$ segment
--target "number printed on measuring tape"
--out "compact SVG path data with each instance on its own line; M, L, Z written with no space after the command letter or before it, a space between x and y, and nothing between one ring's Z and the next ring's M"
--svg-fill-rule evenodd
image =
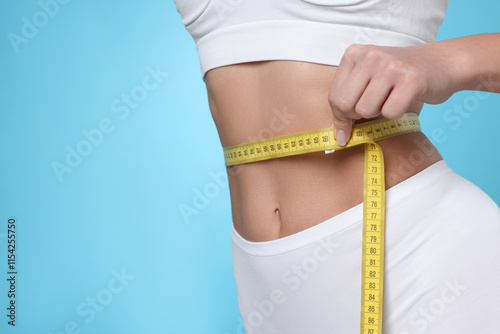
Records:
M420 131L420 124L417 115L408 113L400 119L394 120L381 119L360 124L354 125L351 140L344 146L338 146L335 140L333 128L327 128L299 133L230 146L224 148L224 155L226 166L229 166L295 155L328 150L337 150L385 139L393 136L411 132ZM376 155L369 159L378 159Z
M288 135L226 147L224 151L226 166L235 165L313 152L342 149L359 145L365 145L363 199L363 226L361 288L361 309L360 324L361 334L382 334L383 303L384 269L385 197L385 190L384 161L382 151L376 141L406 133L420 131L420 123L416 114L405 114L402 118L395 120L380 119L353 126L351 139L342 147L336 144L332 127L328 128Z

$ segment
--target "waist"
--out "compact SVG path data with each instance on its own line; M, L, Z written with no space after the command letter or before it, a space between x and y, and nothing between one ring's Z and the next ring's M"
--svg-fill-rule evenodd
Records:
M337 151L328 155L318 152L234 166L227 168L231 199L232 213L234 228L244 238L251 241L267 241L281 238L304 230L355 206L362 202L364 152L362 146ZM281 61L261 64L238 64L209 71L206 79L211 109L223 147L294 133L328 127L331 125L332 115L327 96L336 67L306 63ZM442 158L423 133L411 133L379 141L386 163L386 187L390 188L424 169ZM422 106L414 103L408 111L418 113Z
M311 153L227 167L231 198L232 211L234 228L241 236L250 241L267 241L277 239L297 233L339 214L361 203L363 198L364 149L362 145L342 150L326 155L322 152ZM384 153L386 190L418 173L442 158L424 134L415 132L387 139L379 142Z

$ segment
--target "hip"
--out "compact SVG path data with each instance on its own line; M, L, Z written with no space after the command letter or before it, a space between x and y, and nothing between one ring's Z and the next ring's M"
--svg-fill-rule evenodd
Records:
M384 290L384 324L386 333L419 333L429 328L429 333L447 333L459 327L466 333L482 327L484 333L493 332L496 325L495 310L499 308L500 290L496 283L500 277L500 270L494 265L500 255L500 247L497 241L500 236L500 210L494 201L476 186L455 173L441 160L388 190L386 194L386 284ZM266 242L250 242L233 230L233 260L239 307L248 333L326 333L330 332L349 333L359 332L359 323L362 245L362 203L308 229L280 239ZM476 315L472 316L470 305L480 304L486 307L473 308ZM297 321L290 322L289 314L298 315ZM433 316L426 317L422 310L429 310ZM479 327L478 316L485 320Z

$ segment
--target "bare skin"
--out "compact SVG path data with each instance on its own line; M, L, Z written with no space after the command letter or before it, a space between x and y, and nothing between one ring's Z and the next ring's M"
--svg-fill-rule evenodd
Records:
M362 202L363 146L338 151L327 155L321 152L251 163L227 168L230 190L233 221L236 231L248 241L266 241L281 238L311 227ZM297 61L278 60L238 64L220 67L208 71L205 80L207 87L211 112L218 130L223 147L245 142L331 126L333 116L328 100L329 92L337 67ZM384 154L386 169L386 187L389 188L415 174L441 159L440 154L422 133L412 133L380 141ZM412 103L407 112L419 112L423 103ZM410 168L403 168L403 161L414 161ZM419 155L420 160L410 159L412 152Z
M378 117L397 118L408 112L419 113L424 103L440 103L445 101L455 92L461 90L481 90L500 93L500 66L497 59L500 49L500 34L481 34L409 47L352 46L347 50L338 67L306 62L283 60L263 61L229 65L209 70L205 77L210 107L223 147L293 133L334 126L338 141L347 141L350 137L352 120L359 123ZM227 168L230 189L233 221L236 231L247 240L256 242L274 240L293 234L318 224L362 202L363 147L354 147L327 154L319 152L252 163ZM443 158L423 133L411 133L379 141L384 153L387 190Z
M454 93L461 90L479 90L500 93L500 63L497 58L500 51L500 32L467 36L408 47L385 47L370 45L353 45L347 49L340 63L338 72L331 85L329 99L334 117L334 124L339 141L347 140L351 133L351 120L355 119L376 117L381 115L387 118L399 118L413 101L435 104L443 103Z

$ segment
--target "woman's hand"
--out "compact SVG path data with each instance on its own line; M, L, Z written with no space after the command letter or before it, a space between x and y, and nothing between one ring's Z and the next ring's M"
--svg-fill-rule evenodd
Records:
M459 73L465 60L460 55L452 54L450 49L436 42L416 46L404 47L388 47L354 44L347 49L341 61L334 77L328 98L333 112L333 124L338 144L343 146L350 137L353 120L374 118L380 115L389 119L395 119L401 117L408 109L411 103L416 100L427 103L435 104L444 102L455 92L460 89L461 82Z

